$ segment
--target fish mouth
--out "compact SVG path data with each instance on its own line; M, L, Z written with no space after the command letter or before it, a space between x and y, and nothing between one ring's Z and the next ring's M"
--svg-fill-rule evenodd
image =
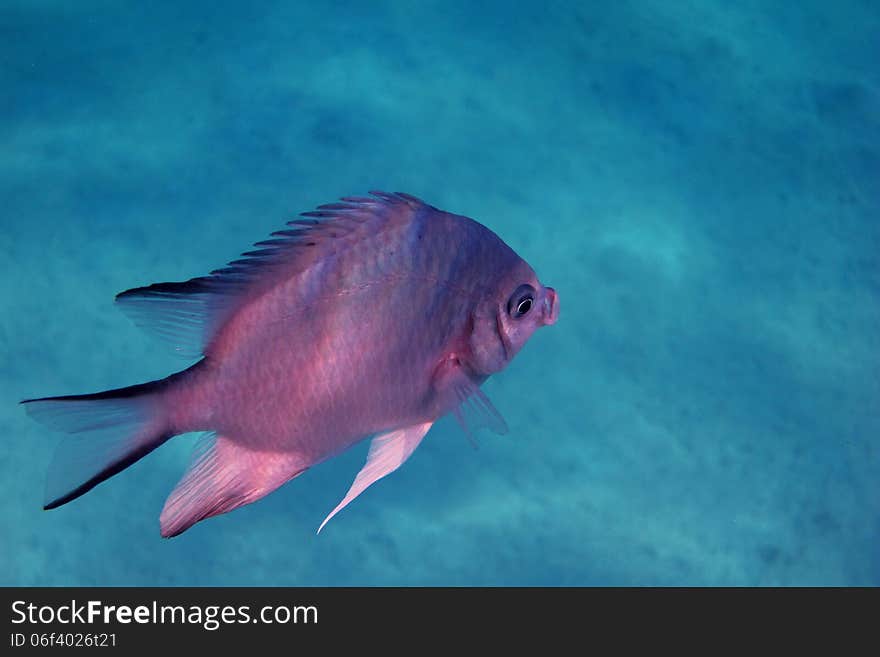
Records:
M559 311L559 300L558 295L554 289L550 287L545 287L545 296L543 305L544 313L544 325L551 325L557 322Z

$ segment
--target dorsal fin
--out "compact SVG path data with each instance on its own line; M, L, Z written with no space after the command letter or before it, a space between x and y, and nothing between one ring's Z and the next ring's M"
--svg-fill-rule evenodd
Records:
M205 276L182 282L158 283L125 291L116 296L116 301L137 325L152 331L172 344L176 352L193 359L204 353L221 327L245 304L284 280L304 271L322 259L346 249L366 236L375 234L386 224L408 221L416 210L431 207L409 194L371 191L371 197L343 197L340 202L320 206L314 211L300 213L303 218L288 222L289 228L271 233L271 239L255 243L257 249L243 253L241 258Z

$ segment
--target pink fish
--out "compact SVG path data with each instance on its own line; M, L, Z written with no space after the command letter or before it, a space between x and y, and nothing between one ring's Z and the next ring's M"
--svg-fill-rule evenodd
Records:
M160 519L162 537L176 536L200 521L258 500L311 467L372 436L368 459L346 495L318 529L374 482L397 469L411 455L437 418L452 412L466 432L481 425L503 434L505 423L479 386L506 366L538 327L556 322L559 309L557 293L539 282L533 269L491 231L469 218L441 211L405 193L370 192L371 197L348 197L303 215L224 268L185 282L160 283L124 291L115 300L139 325L155 331L183 355L202 358L191 367L161 380L92 394L25 400L28 413L43 424L76 435L63 441L49 470L46 510L68 503L142 458L174 436L189 432L207 432L196 447L191 465L165 503Z

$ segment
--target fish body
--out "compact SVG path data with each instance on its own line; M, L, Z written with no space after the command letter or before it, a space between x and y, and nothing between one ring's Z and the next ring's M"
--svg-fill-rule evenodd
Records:
M209 432L197 448L192 465L167 501L160 520L163 537L177 535L198 521L257 500L310 467L341 452L365 438L374 437L367 462L345 499L325 522L366 487L403 464L438 417L453 412L467 429L469 420L503 432L504 422L478 386L505 366L537 327L555 322L559 304L554 291L541 285L530 266L489 229L466 217L443 212L409 195L375 192L369 197L350 197L308 213L225 268L186 282L157 284L121 293L116 300L140 326L155 330L183 354L203 356L194 366L161 381L95 394L26 401L31 416L86 439L62 447L50 471L49 508L71 501L177 434L198 431Z

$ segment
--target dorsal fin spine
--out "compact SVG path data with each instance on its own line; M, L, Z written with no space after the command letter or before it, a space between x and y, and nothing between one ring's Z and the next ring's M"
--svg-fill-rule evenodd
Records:
M117 295L117 301L139 326L152 329L162 337L172 342L175 352L193 357L204 354L219 330L234 313L250 301L247 297L249 289L258 295L274 286L279 277L296 275L310 267L325 254L346 249L352 242L348 237L368 223L376 222L375 230L365 234L373 234L388 222L395 219L407 221L412 216L406 213L427 206L413 196L383 192L369 192L374 197L344 197L341 203L325 204L287 223L293 228L272 232L271 239L253 244L256 248L205 276L182 282L162 283L128 290ZM337 244L328 250L312 248L332 241Z

